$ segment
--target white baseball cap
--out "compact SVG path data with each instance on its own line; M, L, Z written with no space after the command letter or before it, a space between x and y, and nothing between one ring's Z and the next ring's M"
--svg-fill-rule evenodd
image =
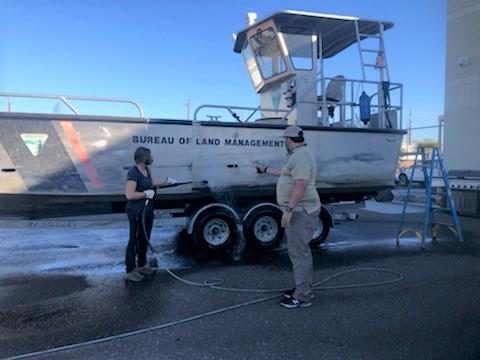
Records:
M303 129L298 126L289 126L285 129L283 137L290 137L288 138L297 137L303 137Z

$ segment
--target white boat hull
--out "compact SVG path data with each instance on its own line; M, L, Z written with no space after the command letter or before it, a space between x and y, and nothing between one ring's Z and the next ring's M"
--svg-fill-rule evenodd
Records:
M202 184L208 183L208 189L214 192L232 188L257 189L271 189L275 184L277 178L257 173L251 162L258 161L269 166L280 167L286 162L286 152L283 142L283 127L260 124L245 125L233 123L175 121L171 120L152 120L145 122L131 119L66 116L46 116L3 113L0 118L1 133L0 138L0 194L9 195L122 196L127 171L133 164L133 152L139 146L150 147L155 160L151 168L154 177L172 177L182 182L193 181L193 185L186 185L159 191L160 196L189 194ZM387 188L393 186L403 132L399 131L313 127L307 127L305 131L306 143L316 157L318 164L317 185L320 193L348 192L355 189ZM38 139L41 144L35 149L24 140Z

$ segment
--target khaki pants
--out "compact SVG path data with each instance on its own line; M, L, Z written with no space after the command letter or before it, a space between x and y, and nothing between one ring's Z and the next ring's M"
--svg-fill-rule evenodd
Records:
M293 211L290 227L286 229L288 254L293 266L295 285L295 291L293 296L299 300L304 301L310 301L310 296L312 292L313 264L312 254L309 244L313 237L315 228L318 224L319 220L319 210L309 214L305 210Z

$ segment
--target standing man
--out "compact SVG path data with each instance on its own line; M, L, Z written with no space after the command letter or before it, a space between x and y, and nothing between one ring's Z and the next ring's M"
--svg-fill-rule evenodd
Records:
M297 126L288 126L284 133L286 147L288 151L287 164L282 168L274 168L255 163L258 172L280 177L276 186L277 202L283 211L281 224L286 230L288 253L293 266L295 288L284 293L284 299L279 303L283 306L290 309L300 307L308 307L312 305L311 299L313 295L312 289L313 267L313 262L311 250L309 244L313 237L315 228L318 224L321 204L315 185L317 168L315 159L312 153L308 150L304 140L303 130Z

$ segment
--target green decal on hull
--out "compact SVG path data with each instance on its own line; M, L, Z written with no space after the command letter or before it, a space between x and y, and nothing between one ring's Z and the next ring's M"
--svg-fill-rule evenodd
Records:
M21 134L21 137L24 143L32 154L33 156L37 156L39 154L45 143L48 138L48 134Z

